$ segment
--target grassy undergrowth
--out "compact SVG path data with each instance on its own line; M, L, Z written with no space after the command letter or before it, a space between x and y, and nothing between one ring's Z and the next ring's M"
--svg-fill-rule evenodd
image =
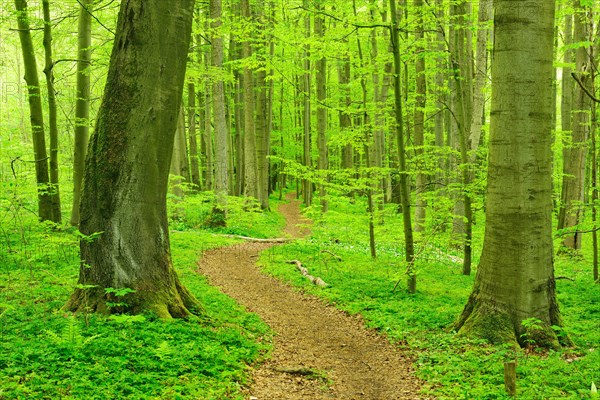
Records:
M248 365L266 356L271 345L269 328L255 315L247 312L228 297L206 283L206 279L194 272L201 251L229 244L235 240L206 231L190 229L196 224L201 225L201 221L188 216L208 214L210 203L200 194L178 204L180 214L171 235L172 252L174 263L183 282L199 299L205 308L207 316L199 321L160 321L149 315L140 317L120 316L114 318L92 315L72 314L61 310L76 283L79 264L77 238L70 228L62 231L38 224L34 218L21 214L11 216L7 207L0 229L0 399L40 399L45 398L102 399L242 399L241 389L247 379ZM282 224L282 218L274 213L241 212L234 208L230 228L219 231L254 236L277 236Z
M503 383L503 361L517 357L518 393L521 399L535 399L590 398L590 383L600 381L600 298L598 286L592 283L591 266L587 254L580 260L558 257L556 264L556 274L573 280L557 280L557 289L566 331L575 343L575 348L540 355L527 353L458 337L447 329L461 312L472 287L474 274L468 278L461 274L461 265L452 257L461 256L448 248L448 234L438 232L434 237L418 237L417 252L421 251L417 264L418 278L418 292L410 296L406 291L401 219L390 209L386 210L385 224L376 227L377 259L371 260L368 244L368 220L365 212L366 204L359 199L353 205L348 198L332 197L329 211L324 217L310 208L305 212L316 219L309 238L269 250L262 255L261 262L268 273L280 277L305 291L316 294L350 313L361 313L368 326L385 334L393 341L408 348L414 355L418 376L424 380L423 392L444 399L506 399ZM331 286L325 289L317 288L304 278L286 260L299 259L313 275L320 277ZM480 255L483 223L475 227L475 254Z

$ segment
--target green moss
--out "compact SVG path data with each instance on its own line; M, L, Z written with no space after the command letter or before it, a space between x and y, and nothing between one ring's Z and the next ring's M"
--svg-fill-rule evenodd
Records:
M472 312L458 332L459 335L477 339L484 339L493 344L517 344L517 340L514 327L512 323L511 318L507 313L503 313L488 307L475 306Z

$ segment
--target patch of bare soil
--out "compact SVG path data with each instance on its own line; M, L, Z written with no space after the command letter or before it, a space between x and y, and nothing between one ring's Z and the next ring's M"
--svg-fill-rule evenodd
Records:
M256 313L275 331L273 356L253 371L253 383L247 390L248 399L267 400L285 400L356 399L377 400L400 399L418 399L419 381L413 376L411 360L384 338L365 328L359 318L350 316L312 296L303 294L274 278L264 275L255 264L260 252L274 245L263 243L244 243L207 252L199 263L199 271L208 277L209 281L250 310ZM287 219L286 233L295 238L308 233L308 221L301 219L298 201L288 197L290 202L281 206L279 210Z

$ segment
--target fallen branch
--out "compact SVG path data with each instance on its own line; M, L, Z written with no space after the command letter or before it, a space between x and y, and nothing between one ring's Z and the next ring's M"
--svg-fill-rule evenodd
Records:
M289 260L291 261L287 261L287 263L296 265L296 267L301 273L304 276L317 286L324 288L330 286L325 282L321 279L321 278L310 275L307 268L303 267L301 262L297 260Z
M331 255L332 257L333 258L340 262L342 262L343 261L341 257L328 250L321 250L321 253L325 253Z
M568 280L574 282L575 282L575 280L569 277L563 276L558 276L554 278L556 279L554 280Z
M260 243L286 243L291 241L294 239L288 238L254 238L240 235L228 234L213 234L216 236L232 238L245 240L246 241Z

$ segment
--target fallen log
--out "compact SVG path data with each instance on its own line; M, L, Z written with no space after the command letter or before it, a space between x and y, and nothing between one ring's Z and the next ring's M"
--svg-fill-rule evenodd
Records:
M294 240L290 238L254 238L240 235L230 234L212 234L216 236L238 239L241 239L249 242L262 243L286 243Z
M317 286L324 288L329 286L330 285L325 282L321 279L322 278L311 276L307 268L304 267L300 261L296 260L289 260L291 261L287 261L287 263L296 265L296 267L301 273L304 276Z

